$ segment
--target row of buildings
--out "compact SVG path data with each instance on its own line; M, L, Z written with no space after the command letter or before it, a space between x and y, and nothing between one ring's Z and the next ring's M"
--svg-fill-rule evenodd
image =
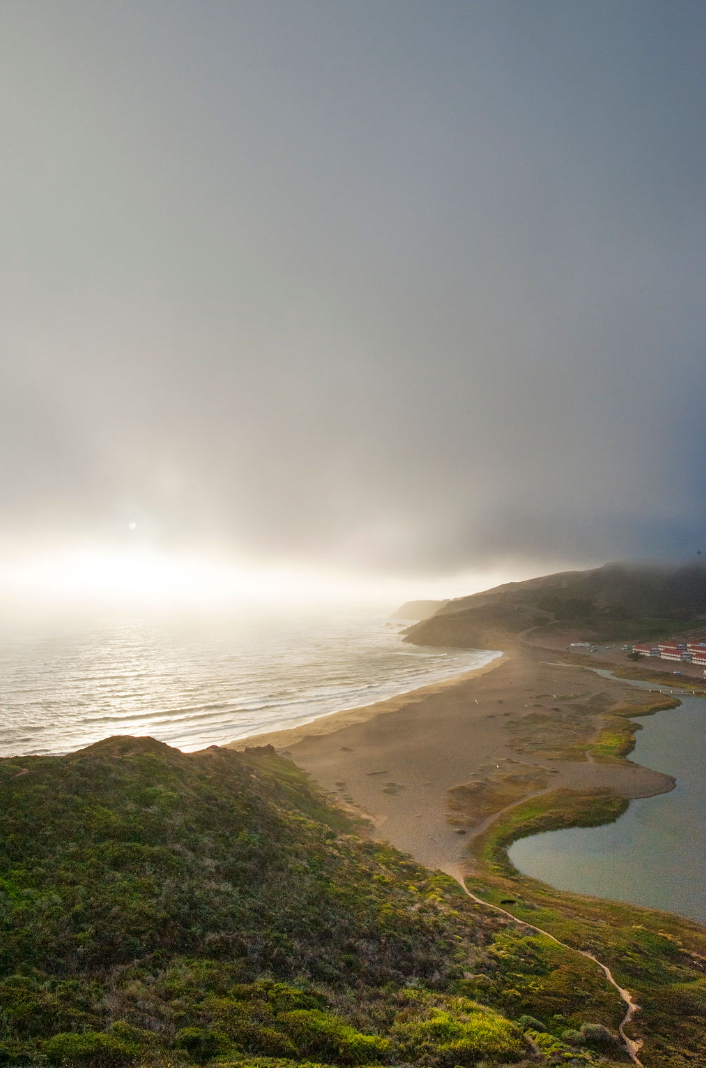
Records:
M692 642L678 642L670 641L655 643L648 642L634 644L632 648L634 652L644 656L651 656L673 661L684 661L699 665L706 666L706 641Z

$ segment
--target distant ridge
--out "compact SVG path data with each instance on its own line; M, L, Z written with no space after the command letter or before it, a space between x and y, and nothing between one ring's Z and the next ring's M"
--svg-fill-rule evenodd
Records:
M701 565L674 567L651 567L611 563L595 569L563 572L507 584L479 593L449 601L431 617L408 629L407 640L420 644L504 648L526 629L546 626L580 627L587 638L604 640L658 636L704 628L706 624L706 567Z
M448 600L437 601L431 600L417 600L407 602L394 612L390 618L396 619L415 620L423 620L429 618L449 604Z

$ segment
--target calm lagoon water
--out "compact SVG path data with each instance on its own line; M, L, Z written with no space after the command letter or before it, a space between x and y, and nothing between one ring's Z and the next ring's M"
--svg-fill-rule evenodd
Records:
M678 785L671 793L632 802L627 812L614 824L596 828L580 828L545 833L515 842L509 852L512 863L524 873L562 889L669 910L706 924L706 699L683 697L680 708L638 720L642 725L631 760L675 777Z

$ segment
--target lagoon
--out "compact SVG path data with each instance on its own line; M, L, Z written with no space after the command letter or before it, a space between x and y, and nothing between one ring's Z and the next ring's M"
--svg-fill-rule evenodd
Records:
M512 862L520 871L562 890L621 900L668 910L706 924L706 699L683 696L681 707L639 719L643 729L639 731L632 761L676 777L677 786L671 793L631 802L628 811L613 825L546 832L514 843L508 852Z

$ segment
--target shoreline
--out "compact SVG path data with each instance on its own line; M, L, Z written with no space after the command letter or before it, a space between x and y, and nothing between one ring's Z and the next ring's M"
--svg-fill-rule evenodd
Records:
M637 745L631 759L652 767L667 769L680 788L673 799L635 807L631 804L619 817L616 828L608 829L605 821L592 824L593 832L567 835L571 847L553 852L564 836L559 836L552 846L542 831L579 829L580 823L539 828L541 842L533 834L525 835L519 813L502 814L497 823L501 832L504 814L524 833L515 833L506 842L507 860L520 878L540 880L558 891L634 902L642 907L666 910L706 926L706 895L704 891L702 815L704 795L701 771L703 763L703 730L706 725L706 712L701 701L686 699L672 717L652 714L637 738ZM497 837L497 828L490 833Z
M371 704L333 713L298 726L237 739L226 746L240 751L268 745L292 760L323 787L343 808L369 820L373 837L387 840L430 868L441 870L462 882L500 875L481 847L527 806L541 809L558 794L566 798L566 811L558 826L593 825L593 815L602 823L601 811L610 812L609 821L627 809L631 800L669 793L677 784L672 776L627 760L639 728L634 719L668 708L634 686L634 680L600 677L589 663L550 663L540 657L547 652L513 643L483 666ZM581 716L588 725L587 733L563 721L560 704L582 698ZM510 871L506 854L502 877L526 883L526 876ZM518 735L526 720L531 733ZM581 695L560 692L580 688Z
M503 651L486 650L495 654L490 661L455 675L445 677L415 688L369 704L327 713L305 723L272 731L249 735L226 743L221 747L239 750L268 745L280 750L299 743L305 738L331 734L353 724L362 723L374 717L399 710L408 703L437 693L494 669L509 655Z
M670 792L674 778L626 760L634 734L629 715L650 714L645 707L657 696L637 691L628 680L598 676L587 664L548 664L540 658L547 653L513 643L480 670L371 706L257 739L263 745L273 744L345 809L370 820L369 836L395 846L429 869L441 871L458 881L480 909L490 908L526 926L522 937L529 950L535 939L557 943L603 969L611 999L618 994L626 1010L615 1023L625 1052L635 1064L657 1065L666 1041L652 1007L671 995L670 982L655 975L655 955L668 973L678 953L690 978L701 984L706 960L706 927L679 915L625 902L568 893L495 865L494 845L508 862L500 837L521 811L524 819L566 819L565 826L596 825L619 817L632 799ZM483 974L466 978L468 996L484 999ZM449 805L453 797L461 797L460 809ZM593 759L594 748L600 745L603 758ZM476 847L475 865L468 845ZM681 1060L673 1068L687 1068Z
M468 844L503 812L519 802L556 789L611 792L625 799L653 796L673 789L673 780L662 773L621 760L593 761L587 757L605 724L605 713L631 699L629 682L587 676L585 666L548 664L514 641L499 655L478 668L372 704L323 716L307 724L235 740L227 746L240 751L268 745L292 760L345 808L370 820L375 837L383 837L428 867L456 875L460 866L470 870Z

